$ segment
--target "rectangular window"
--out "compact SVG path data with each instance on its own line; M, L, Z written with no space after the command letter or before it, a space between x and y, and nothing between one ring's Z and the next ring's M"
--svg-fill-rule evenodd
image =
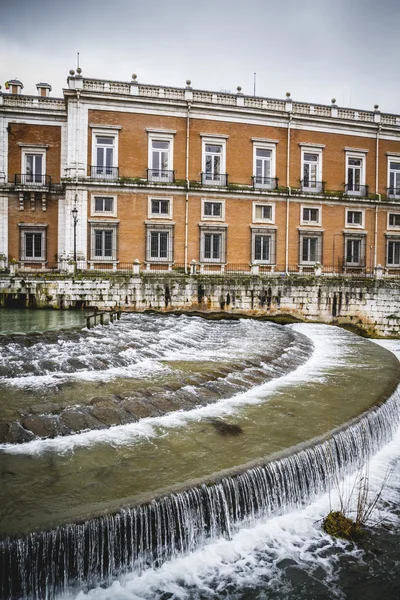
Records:
M113 213L114 211L114 198L110 197L95 197L95 212L98 213Z
M319 184L318 177L319 167L318 169L319 156L318 154L304 153L303 158L303 186L305 189L316 190Z
M34 229L30 228L24 228L20 230L21 260L32 261L46 261L46 234L45 229L42 230L35 228Z
M204 256L205 260L212 260L221 261L221 248L222 234L218 233L204 233Z
M147 223L146 246L146 260L150 262L173 262L173 225L158 225Z
M302 242L302 262L308 262L313 263L317 262L318 251L318 239L314 237L303 237Z
M312 207L302 207L302 223L320 224L320 208Z
M226 234L225 230L215 230L211 228L201 228L200 235L200 262L206 262L223 263L225 259L225 246Z
M113 255L113 234L112 230L106 230L94 229L95 243L95 258L107 258L111 259Z
M388 226L394 228L400 228L400 213L389 213L388 218Z
M256 148L256 153L255 176L257 184L269 184L272 176L272 150L268 149L260 148Z
M91 260L104 260L109 261L117 259L117 223L110 223L111 224L95 223L91 225Z
M44 173L43 172L43 153L36 154L27 153L25 156L25 183L33 183L40 184L44 183L43 178Z
M169 231L152 231L150 234L151 238L150 247L150 259L168 259L168 251Z
M202 219L214 220L218 220L222 221L225 217L225 203L222 201L210 201L203 199L202 202L202 216L201 214Z
M368 191L367 187L365 184L365 156L358 156L346 155L346 193L353 195L357 195L366 196Z
M362 239L346 239L346 255L345 260L347 265L360 265L361 261L361 255Z
M114 160L114 150L115 138L114 136L96 135L96 175L105 175L110 176L113 174Z
M209 217L221 217L222 215L222 203L218 202L204 202L204 216Z
M169 141L162 140L158 140L152 139L152 163L153 175L163 177L161 176L167 176L166 170L167 172L169 168L169 149L170 145Z
M169 216L169 207L170 203L169 200L164 200L152 199L151 202L151 214L154 216Z
M400 196L400 162L389 161L389 185L388 194L391 196Z
M346 217L346 226L362 227L363 225L363 213L364 212L360 211L347 210Z
M269 263L271 254L271 236L267 235L255 235L254 240L254 260L260 262L265 262Z
M400 241L389 240L388 242L387 249L387 262L388 266L396 266L396 267L400 266Z
M210 185L225 186L227 183L227 177L225 171L225 155L226 145L225 140L219 139L215 140L211 138L203 138L202 175L202 183L205 185Z
M254 204L253 220L263 222L273 222L273 205L263 204Z
M43 237L41 233L25 233L25 258L32 258L43 259L43 253L42 248L43 246L42 241L42 237Z

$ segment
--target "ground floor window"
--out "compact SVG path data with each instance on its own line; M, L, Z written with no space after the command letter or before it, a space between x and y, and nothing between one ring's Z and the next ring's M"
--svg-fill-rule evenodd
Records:
M117 260L117 223L91 223L91 260Z
M344 262L345 266L365 266L365 236L359 236L355 237L345 236L345 251Z
M203 227L205 228L201 228L200 237L200 262L204 262L225 263L226 230L221 228L216 229Z
M173 262L173 226L169 225L161 226L163 225L151 226L147 225L146 246L146 260L150 262Z
M252 263L275 264L275 230L263 229L253 229L252 234L252 248L251 257Z
M42 262L46 260L46 225L41 228L35 225L34 227L28 226L20 226L20 259L24 261L38 261Z
M309 264L322 263L322 233L308 232L300 232L300 249L299 256L301 264Z
M389 239L387 242L387 266L393 266L400 267L400 239L392 240Z

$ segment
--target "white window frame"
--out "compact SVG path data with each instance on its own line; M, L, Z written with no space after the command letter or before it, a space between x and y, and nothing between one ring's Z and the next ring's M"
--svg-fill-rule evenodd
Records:
M146 263L173 263L174 259L174 223L164 223L146 222L146 242L145 240L146 248ZM168 233L167 244L167 257L151 257L151 233Z
M390 269L395 268L400 268L400 256L399 257L399 262L390 264L389 261L389 243L396 243L400 245L400 236L395 235L391 235L386 237L385 253L386 267ZM400 250L399 249L399 254L400 254Z
M209 184L223 187L225 186L226 170L226 144L227 136L222 136L202 135L201 133L202 141L202 173L205 174L206 172L206 145L222 145L221 158L220 171L219 175L223 175L225 176L224 180L209 180Z
M173 197L153 196L148 196L148 219L173 219ZM152 211L152 201L168 201L168 214L154 213Z
M299 266L310 266L314 265L318 263L322 263L323 247L323 232L314 230L299 230ZM304 238L317 238L317 255L315 261L307 261L303 260L303 242Z
M366 159L367 151L359 150L345 150L345 183L347 187L349 185L348 178L348 163L349 159L354 159L361 160L361 165L360 186L366 186ZM347 188L347 194L353 196L363 196L362 192L350 191Z
M208 221L225 221L225 200L216 200L212 199L202 198L201 203L201 220ZM205 203L221 204L221 216L213 216L205 215Z
M99 193L91 194L91 216L102 216L117 217L117 196L115 195L103 194ZM113 211L95 211L96 198L109 198L113 200Z
M256 171L257 151L258 149L267 150L271 151L271 171L270 178L275 181L276 175L276 146L277 142L269 142L253 141L253 167L254 187L258 188L269 189L274 189L275 185L273 180L271 183L257 183L255 179L257 175Z
M390 230L399 230L400 228L400 224L398 225L391 225L390 222L390 217L391 215L395 215L399 217L400 220L400 212L392 211L391 211L387 213L387 229Z
M365 211L364 209L352 208L346 208L345 211L345 228L358 229L364 229L365 227ZM352 212L357 212L361 213L361 224L352 224L348 222L348 214Z
M46 183L43 178L46 174L46 157L47 151L43 146L27 145L21 148L21 172L22 184L37 185L45 185ZM42 166L41 173L36 173L32 174L34 179L34 175L41 175L40 182L30 181L27 178L27 155L38 155L42 156Z
M321 193L323 189L322 180L322 161L323 155L322 151L324 146L314 146L310 145L308 146L301 144L301 175L300 179L303 183L305 175L304 177L305 154L314 154L318 156L317 167L317 178L316 180L318 185L315 187L305 186L302 182L302 191L314 193Z
M300 222L301 225L314 226L318 227L322 225L322 206L320 205L301 205ZM304 219L303 217L303 213L304 209L317 210L318 212L318 220L316 221L309 221Z
M387 154L387 184L388 196L391 198L400 198L400 193L389 194L389 191L391 186L390 183L390 176L391 172L390 167L390 163L393 162L400 164L400 154L398 155ZM399 186L394 189L399 191L400 192L400 184ZM400 170L398 172L400 175Z
M252 264L271 265L276 265L276 228L262 227L252 227L251 230L251 260ZM255 256L255 244L256 236L269 236L270 238L270 255L268 260L256 259Z
M174 137L175 131L167 132L166 131L146 130L148 134L148 169L150 170L149 177L149 181L163 182L167 183L173 181L174 159ZM155 170L153 167L152 158L153 160L152 152L153 150L152 145L153 141L169 142L168 155L168 169L165 169L170 172L168 177L152 176L151 171Z
M23 262L42 263L47 261L47 232L48 224L34 224L20 223L19 226L19 234L20 238L19 242L20 250L20 260ZM26 241L25 236L27 233L32 234L41 235L41 257L26 257Z
M100 167L97 164L97 137L110 137L114 138L113 150L113 161L112 168L118 168L118 153L119 131L120 127L112 127L108 128L104 127L92 127L92 142L91 165L93 167ZM106 179L111 179L111 176L107 177L107 173L102 176ZM93 164L94 161L96 164Z
M119 221L99 220L89 220L90 228L90 263L104 262L115 263L118 259L118 231ZM96 256L95 251L95 230L112 230L112 256Z
M275 224L275 203L253 202L252 211L252 222L255 223L264 223ZM256 216L256 207L258 207L259 206L266 207L270 207L271 209L271 219L260 218Z

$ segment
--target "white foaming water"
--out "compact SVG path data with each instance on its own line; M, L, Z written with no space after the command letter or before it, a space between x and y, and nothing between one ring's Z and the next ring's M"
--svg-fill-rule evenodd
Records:
M106 589L99 587L85 593L69 596L78 600L161 600L165 598L180 600L199 599L240 598L240 590L259 587L263 592L262 598L268 599L270 592L274 597L285 598L292 590L292 583L286 572L287 566L306 572L325 588L326 598L345 598L338 584L338 569L339 557L345 551L347 556L362 558L363 551L355 545L330 537L322 531L321 521L330 511L340 509L340 499L350 499L350 510L355 509L356 495L351 493L358 474L347 478L329 493L323 495L306 507L268 520L260 520L255 527L242 529L230 540L222 539L212 540L196 552L167 562L158 569L149 569L140 574L132 573L125 575ZM381 501L372 515L372 521L378 522L384 519L398 529L400 520L395 510L400 504L400 427L392 440L371 459L363 472L369 474L369 493L371 500L381 490L388 470L393 469L391 477L384 488ZM384 341L377 342L396 354L400 359L400 342Z
M209 323L203 319L183 317L175 319L137 317L131 316L115 324L84 331L73 339L62 339L36 342L31 346L13 342L4 344L0 349L0 369L8 374L0 378L2 385L25 389L38 389L58 386L76 381L108 381L117 377L137 379L166 372L162 361L222 361L241 360L249 357L260 358L264 352L264 344L272 349L277 345L271 334L274 326L270 324L257 328L253 322L244 320L233 323Z
M310 338L314 346L314 350L310 358L295 370L279 378L271 380L264 384L254 387L247 391L205 406L187 411L178 411L159 417L145 418L136 423L112 427L108 429L86 431L81 433L59 437L52 439L39 439L17 445L13 444L2 444L0 448L14 454L39 454L49 450L61 453L73 451L75 448L89 446L96 443L101 443L119 445L132 444L143 438L149 439L165 434L165 430L184 426L189 422L211 417L219 417L237 413L242 406L266 401L271 395L286 387L310 381L323 381L326 371L346 364L346 360L353 351L350 347L343 343L344 337L351 336L352 341L356 343L357 338L339 329L324 325L296 324L289 327ZM293 345L286 351L296 353L296 345Z

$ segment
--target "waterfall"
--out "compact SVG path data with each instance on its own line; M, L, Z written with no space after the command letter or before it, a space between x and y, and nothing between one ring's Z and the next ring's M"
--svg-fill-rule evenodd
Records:
M0 542L0 597L5 599L26 598L51 600L56 594L73 589L88 589L97 585L108 585L117 577L130 570L141 571L149 567L155 568L165 561L190 552L202 545L209 539L221 536L230 537L242 526L253 526L257 519L299 507L328 489L332 482L354 471L391 439L400 422L400 399L397 391L387 402L375 408L322 441L314 443L292 454L243 471L235 475L223 477L217 482L194 487L185 491L169 495L141 506L125 508L114 514L91 519L83 523L61 526L49 531L34 533L19 539L8 538Z

